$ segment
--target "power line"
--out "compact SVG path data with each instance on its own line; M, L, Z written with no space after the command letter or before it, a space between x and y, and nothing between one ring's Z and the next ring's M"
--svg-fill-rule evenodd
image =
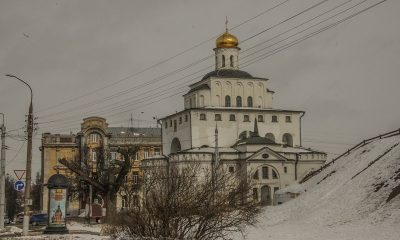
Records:
M7 162L5 166L7 167L9 164L15 160L21 151L26 141L22 142L22 143L17 152L11 160Z
M125 94L132 92L132 90L136 91L143 87L147 86L153 83L163 79L173 74L181 71L181 69L187 69L187 66L192 66L209 58L210 56L206 57L188 65L180 69L173 71L162 76L154 79L146 83L131 88L112 95L108 97L90 102L83 105L80 107L89 107L111 99L115 97L118 97ZM242 43L250 39L276 27L312 9L318 6L327 1L328 0L323 0L306 9L301 11L290 17L262 31L257 33L246 39L242 41ZM42 119L48 117L65 113L71 111L79 110L79 108L75 107L68 110L42 116L41 117ZM201 72L213 66L211 65L196 72L185 76L172 82L176 82L180 80L193 75L196 73ZM351 1L350 0L330 10L331 11ZM110 105L114 105L132 98L128 98L123 100L116 103ZM169 85L171 83L167 83L161 86L161 87ZM297 28L303 24L301 24L290 30ZM324 12L326 13L330 11ZM307 22L303 23L304 24ZM242 51L245 52L247 51Z
M63 105L67 103L76 101L77 100L93 94L110 87L120 83L129 79L135 76L137 76L151 69L161 65L188 52L214 39L219 35L216 35L195 45L176 54L161 61L146 68L114 82L97 89L93 90L81 95L68 100L37 111L38 112L40 112L55 108L56 107ZM239 27L273 10L290 1L291 0L286 0L282 2L252 17L237 25L230 29L234 29Z
M361 13L366 11L371 8L380 4L386 1L387 0L385 0L366 8L347 17L332 24L322 28L314 32L294 41L290 43L280 47L274 50L269 54L265 56L262 56L262 58L258 57L259 58L254 61L254 60L245 66L248 66L265 58L275 54L288 48L315 35L320 33L337 25L349 19L354 17ZM364 0L364 1L355 5L351 7L352 8L368 0ZM346 12L349 8L346 10L339 13L341 13ZM337 14L333 16L335 16L339 15ZM151 104L150 102L149 104L145 104L147 105ZM327 19L323 20L326 21L326 20Z

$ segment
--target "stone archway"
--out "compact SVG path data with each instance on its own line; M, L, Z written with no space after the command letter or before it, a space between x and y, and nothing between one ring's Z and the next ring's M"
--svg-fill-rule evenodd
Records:
M265 185L261 187L261 205L271 205L271 188L267 185Z
M181 151L181 146L180 142L178 138L175 138L172 140L170 152L172 153L176 153L180 151Z

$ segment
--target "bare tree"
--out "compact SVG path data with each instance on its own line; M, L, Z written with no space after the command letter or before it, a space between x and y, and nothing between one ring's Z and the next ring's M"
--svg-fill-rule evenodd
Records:
M183 167L174 166L154 168L149 171L145 171L143 191L144 199L141 205L120 213L113 223L110 231L114 238L127 239L198 239L229 239L232 232L243 232L244 226L248 224L254 224L259 208L253 201L250 195L251 185L247 176L240 173L230 173L222 168L213 171L202 168L200 164L190 164ZM122 238L121 233L125 234Z
M94 187L95 191L103 197L107 209L105 222L110 222L116 212L116 201L118 192L123 184L126 176L130 170L131 166L131 158L135 155L138 150L137 145L124 148L118 148L117 151L122 157L122 161L117 161L111 162L108 157L103 147L96 148L97 155L98 157L96 162L94 163L89 160L87 147L84 153L85 154L84 161L82 162L78 160L74 161L70 161L66 159L60 159L59 162L61 163L77 175L79 180L83 181ZM79 183L72 185L75 186L77 191L82 191L82 189L78 187Z

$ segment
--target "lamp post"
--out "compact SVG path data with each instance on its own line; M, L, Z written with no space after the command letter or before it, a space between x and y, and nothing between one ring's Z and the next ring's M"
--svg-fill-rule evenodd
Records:
M30 205L32 204L32 200L30 195L31 187L31 177L32 155L32 143L33 121L33 106L32 104L33 94L31 86L23 80L13 75L8 74L4 76L16 79L28 86L30 90L30 103L28 116L27 127L28 138L27 149L26 173L26 186L24 194L24 208L23 231L23 236L27 236L28 234L29 229L30 211Z
M4 227L5 206L5 134L6 130L4 117L4 113L0 113L2 116L2 124L0 128L1 134L1 149L0 170L0 229L3 229Z

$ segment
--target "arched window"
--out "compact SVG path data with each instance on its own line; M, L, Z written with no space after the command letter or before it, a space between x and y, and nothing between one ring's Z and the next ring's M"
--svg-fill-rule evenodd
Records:
M239 96L237 96L236 99L236 106L238 107L242 107L242 98Z
M234 65L234 58L232 54L230 57L230 67L233 67Z
M199 97L200 104L199 102L200 107L204 107L204 97L205 96L201 95Z
M172 141L171 146L171 153L175 153L179 151L181 151L181 146L180 142L178 138L174 138Z
M222 55L222 67L225 67L225 57L226 56Z
M225 107L230 107L231 105L231 99L229 95L226 95L225 98Z
M289 146L293 146L293 139L291 134L287 133L285 133L282 138L283 145L284 144L285 144Z
M247 106L249 107L253 107L253 100L251 96L250 95L247 99Z
M274 134L270 133L267 133L265 136L266 138L274 142L275 142L275 138Z

